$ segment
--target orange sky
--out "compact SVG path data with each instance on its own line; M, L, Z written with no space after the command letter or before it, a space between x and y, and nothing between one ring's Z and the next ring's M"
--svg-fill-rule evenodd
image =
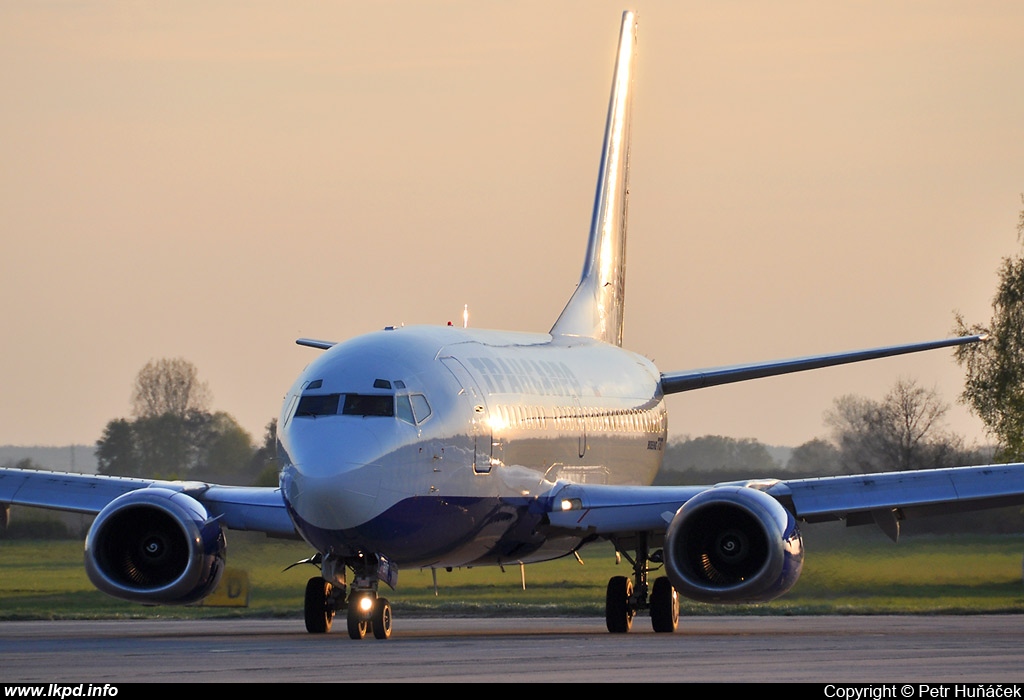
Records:
M128 415L132 378L149 359L181 356L195 363L212 391L214 408L228 411L258 439L295 375L318 351L293 344L300 335L338 340L388 325L457 321L468 303L471 326L547 331L572 291L582 263L622 3L576 2L289 3L269 2L65 3L13 0L0 4L0 207L4 352L0 370L0 445L94 443L110 419ZM972 321L988 320L1001 257L1018 253L1016 226L1024 184L1024 8L1019 2L699 3L639 1L639 71L634 116L625 344L669 371L945 337L958 309ZM953 404L948 427L973 440L984 437L979 421L956 403L963 377L948 351L686 393L668 399L672 434L750 436L770 444L795 445L827 433L821 416L842 393L880 398L900 378L913 378Z

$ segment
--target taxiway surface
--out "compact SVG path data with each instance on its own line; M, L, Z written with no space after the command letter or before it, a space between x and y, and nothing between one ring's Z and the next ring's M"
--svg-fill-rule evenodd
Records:
M1012 683L1024 681L1024 618L1007 616L700 617L683 619L677 634L654 634L642 618L626 636L606 633L602 619L524 618L397 619L391 640L350 640L342 624L326 635L307 635L301 620L241 620L17 621L0 623L0 681L7 683L246 682L665 682Z

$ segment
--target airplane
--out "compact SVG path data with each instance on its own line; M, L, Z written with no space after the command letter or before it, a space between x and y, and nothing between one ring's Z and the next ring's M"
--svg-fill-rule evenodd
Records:
M622 16L590 228L579 283L547 332L533 333L478 329L455 325L389 327L341 342L301 338L296 343L322 351L300 374L285 395L278 421L277 444L281 466L278 487L250 487L0 468L0 516L14 503L95 515L85 540L84 565L92 584L109 595L147 605L195 604L214 591L226 566L226 530L246 530L305 541L314 553L303 562L320 568L304 589L304 620L308 633L328 633L337 614L343 612L351 639L392 637L393 619L386 589L397 590L400 570L522 565L576 555L589 544L608 541L632 566L632 574L609 579L604 612L609 633L628 633L638 613L648 614L655 632L672 633L679 626L679 596L715 604L768 602L790 590L801 573L804 554L800 525L839 520L849 525L877 524L894 541L905 518L1024 503L1024 463L789 480L763 479L698 486L652 486L667 442L667 395L730 383L984 341L977 335L693 371L661 372L648 358L622 348L631 110L637 31L637 14L627 10Z

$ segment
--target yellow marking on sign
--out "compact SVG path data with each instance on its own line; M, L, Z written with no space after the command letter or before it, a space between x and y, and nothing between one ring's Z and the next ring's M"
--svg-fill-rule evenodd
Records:
M250 591L248 573L244 570L227 568L224 573L218 585L210 595L202 601L202 606L219 607L248 607Z

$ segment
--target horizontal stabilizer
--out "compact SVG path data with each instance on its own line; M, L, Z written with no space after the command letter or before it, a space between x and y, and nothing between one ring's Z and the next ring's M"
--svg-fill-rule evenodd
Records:
M986 340L986 335L972 335L919 343L896 345L864 350L810 356L790 359L671 373L662 373L661 383L664 394L669 394L725 384L881 358L941 348L963 345Z
M295 341L298 345L316 348L319 349L328 349L332 347L336 344L336 342L305 338L300 338Z

